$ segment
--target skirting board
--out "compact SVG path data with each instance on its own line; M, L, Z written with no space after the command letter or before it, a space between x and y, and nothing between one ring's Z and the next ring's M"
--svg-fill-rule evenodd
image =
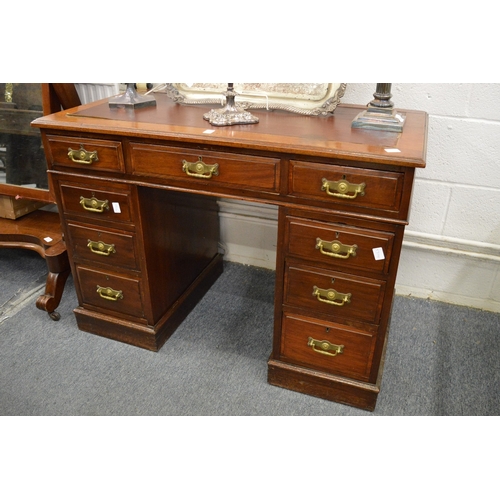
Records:
M476 242L407 231L405 235L396 285L396 293L400 295L429 299L496 312L500 312L500 245L485 244ZM277 206L223 199L219 201L221 234L221 246L225 260L274 270L276 258L277 226L278 211Z
M396 294L428 299L500 313L500 246L490 245L468 241L441 237L434 235L425 235L408 231L405 236L396 285Z

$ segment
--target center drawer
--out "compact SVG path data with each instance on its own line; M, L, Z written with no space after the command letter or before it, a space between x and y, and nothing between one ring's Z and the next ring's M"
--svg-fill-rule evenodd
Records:
M234 186L240 189L260 189L271 192L279 192L279 159L255 156L187 149L148 144L130 143L130 152L132 173L141 175L167 177L190 181L195 183L208 182L212 185Z
M379 323L385 291L385 281L350 275L328 270L302 266L298 266L287 264L285 279L285 291L284 300L286 305L307 309L308 311L327 315L333 318L357 320L375 324Z

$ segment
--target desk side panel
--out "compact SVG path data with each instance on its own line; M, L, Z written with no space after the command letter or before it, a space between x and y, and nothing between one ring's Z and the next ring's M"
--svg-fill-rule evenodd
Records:
M218 207L215 198L148 188L138 187L138 193L140 216L139 221L143 244L145 277L147 282L146 289L147 299L151 304L154 323L158 322L161 318L207 267L218 253L219 234Z

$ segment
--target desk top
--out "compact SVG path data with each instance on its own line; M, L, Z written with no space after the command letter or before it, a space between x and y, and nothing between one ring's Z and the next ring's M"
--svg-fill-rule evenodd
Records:
M417 111L397 110L406 113L406 122L402 133L388 132L351 128L352 121L365 107L349 105L339 105L331 116L305 116L277 110L251 110L260 119L258 124L221 127L213 126L203 118L204 113L217 106L189 105L176 104L164 94L155 94L157 106L136 109L110 108L106 99L39 118L31 124L35 127L56 131L82 132L157 140L167 140L184 143L191 143L265 151L345 159L350 159L412 167L425 167L428 116L425 112Z

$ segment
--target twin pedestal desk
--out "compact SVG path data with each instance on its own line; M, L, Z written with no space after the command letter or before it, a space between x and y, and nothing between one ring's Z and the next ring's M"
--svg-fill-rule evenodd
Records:
M219 249L218 198L230 198L277 205L279 209L273 349L267 364L270 384L373 411L379 393L395 282L404 230L408 218L415 167L425 167L427 127L426 113L407 111L403 133L382 132L351 128L352 121L363 108L340 104L331 116L304 116L278 111L254 112L259 124L213 128L202 116L211 108L174 104L166 95L156 94L157 106L133 110L110 108L106 100L36 119L33 125L40 128L48 164L49 180L57 201L79 304L74 311L79 329L157 352L224 269Z

